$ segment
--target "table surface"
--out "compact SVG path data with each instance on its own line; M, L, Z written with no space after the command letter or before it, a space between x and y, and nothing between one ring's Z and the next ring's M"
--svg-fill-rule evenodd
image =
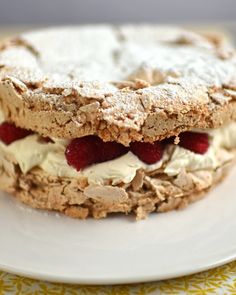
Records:
M92 294L117 295L121 294L124 295L134 294L138 295L155 294L198 294L196 295L205 294L236 294L236 261L230 263L220 267L204 272L193 275L170 280L148 283L130 285L110 286L92 286L70 285L46 282L31 279L18 276L0 271L0 295L5 294L23 294L31 295L35 294L67 295L84 294L88 295ZM0 27L0 38L6 37L13 34L17 33L29 28L29 26L24 27ZM218 28L228 30L232 33L236 32L236 24L232 23L223 24L217 25ZM206 27L214 28L214 24Z

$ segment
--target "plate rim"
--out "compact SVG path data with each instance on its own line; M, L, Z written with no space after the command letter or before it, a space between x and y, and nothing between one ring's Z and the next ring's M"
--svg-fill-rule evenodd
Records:
M32 279L36 280L45 281L52 283L78 284L85 285L113 285L117 284L121 285L128 284L145 283L165 280L172 279L176 279L181 277L195 274L219 267L236 260L236 248L234 254L229 255L225 258L221 258L214 262L209 262L204 265L189 268L188 270L181 270L173 272L169 272L165 274L161 275L146 275L132 276L124 278L123 276L108 279L104 278L95 279L91 278L71 277L73 276L68 277L63 275L55 275L47 273L43 273L39 271L28 270L24 270L13 266L8 266L0 263L0 270L14 275L21 276Z

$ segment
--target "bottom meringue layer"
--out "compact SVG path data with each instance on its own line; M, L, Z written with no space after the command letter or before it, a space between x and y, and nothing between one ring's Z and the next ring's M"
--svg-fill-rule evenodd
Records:
M187 172L183 169L177 176L168 176L162 173L158 170L148 173L142 170L138 170L132 182L127 184L122 183L116 186L110 185L88 184L85 178L73 178L52 176L41 169L37 167L25 174L21 172L17 164L12 163L9 159L3 156L2 162L3 164L0 168L0 189L12 194L20 201L34 208L59 211L71 217L83 219L88 217L99 218L107 217L111 213L135 214L137 220L144 219L150 212L164 212L176 209L181 209L202 197L220 181L224 178L231 166L232 161L219 167L214 170L201 170L193 172Z

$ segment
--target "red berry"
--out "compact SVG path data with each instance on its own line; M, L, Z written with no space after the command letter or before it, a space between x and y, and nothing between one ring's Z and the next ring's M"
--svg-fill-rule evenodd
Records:
M161 142L157 141L152 144L153 143L137 142L132 142L130 145L130 149L139 159L148 164L153 164L160 160L162 158L163 152L163 146Z
M12 123L6 122L2 122L4 123L0 124L0 138L4 143L8 145L15 141L23 138L33 133L32 132L32 131L17 127Z
M209 139L208 134L204 133L190 132L184 132L179 135L180 143L179 141L179 146L180 146L198 154L202 154L206 153L209 147Z
M74 167L78 171L92 164L97 163L108 161L119 157L127 152L129 150L121 144L114 142L103 142L99 137L93 136L87 136L85 137L79 138L72 140L70 144L67 146L65 154L68 164Z
M100 147L99 156L99 162L103 162L111 160L119 157L123 155L128 152L128 148L119 143L115 142L102 142Z
M97 137L93 136L85 136L85 137L73 139L67 147L65 153L65 154L68 164L72 166L78 171L85 167L97 162L99 159L98 155L101 143L101 139Z

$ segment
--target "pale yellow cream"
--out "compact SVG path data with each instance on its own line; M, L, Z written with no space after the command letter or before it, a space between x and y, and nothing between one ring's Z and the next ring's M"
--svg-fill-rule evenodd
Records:
M102 163L92 165L78 172L72 167L68 165L64 154L65 150L64 142L60 141L56 141L55 143L44 143L38 139L38 135L31 135L23 139L18 140L7 146L4 143L0 142L0 150L4 153L11 155L19 165L24 174L34 167L38 166L51 175L65 177L77 177L82 176L87 177L89 183L93 183L102 184L105 179L110 179L114 185L121 182L128 183L133 179L138 169L153 170L160 168L162 165L162 160L153 165L148 165L139 160L135 155L130 152L116 159Z
M210 142L210 146L207 152L203 155L194 153L176 145L173 153L164 170L164 172L170 176L176 175L183 169L190 172L205 169L214 169L218 167L224 163L230 161L235 156L231 153L224 149L231 149L236 147L236 123L233 122L222 128L211 130L208 132L211 138Z
M135 176L137 170L142 169L146 170L151 171L158 169L162 166L163 161L162 160L152 165L148 165L138 159L132 152L128 152L128 153L116 159L109 161L93 165L83 170L83 171L80 173L88 178L89 183L93 183L102 184L105 179L109 179L112 180L112 184L116 184L121 182L128 183L132 181Z

